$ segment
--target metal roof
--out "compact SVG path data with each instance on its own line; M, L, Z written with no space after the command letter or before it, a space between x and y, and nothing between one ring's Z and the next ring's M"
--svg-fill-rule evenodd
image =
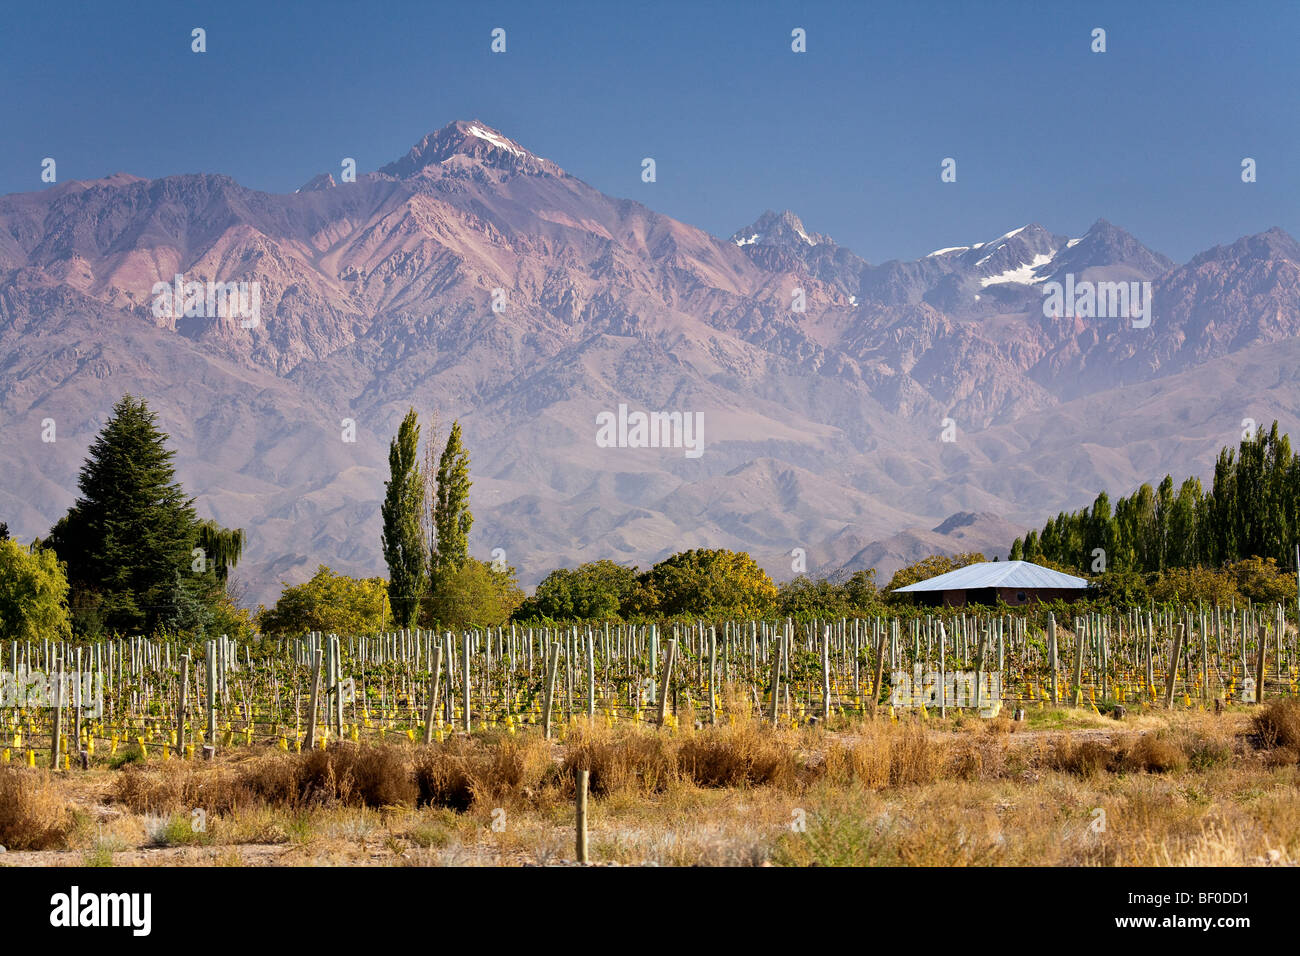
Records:
M1026 561L978 562L904 587L894 589L894 593L944 591L1001 587L1024 589L1046 588L1059 589L1082 589L1088 586L1087 579L1066 574Z

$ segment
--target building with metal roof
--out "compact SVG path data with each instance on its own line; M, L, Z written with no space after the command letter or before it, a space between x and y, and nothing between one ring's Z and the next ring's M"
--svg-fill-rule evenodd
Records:
M920 603L933 605L962 606L968 603L994 606L999 600L1009 605L1024 605L1035 601L1076 600L1083 596L1089 582L1084 578L1063 573L1026 561L977 562L904 587L894 589L893 593L913 594Z

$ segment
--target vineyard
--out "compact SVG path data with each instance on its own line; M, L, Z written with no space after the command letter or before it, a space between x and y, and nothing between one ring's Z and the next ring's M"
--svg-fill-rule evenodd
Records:
M415 630L368 636L310 635L251 647L222 637L199 645L135 638L81 645L8 642L0 762L57 767L209 755L216 750L261 745L297 752L341 740L441 741L450 734L494 730L562 737L576 717L665 726L718 724L756 716L787 727L878 714L900 719L969 706L1031 708L1060 704L1114 713L1117 708L1210 709L1216 701L1252 702L1297 692L1297 635L1280 607L1191 608L1057 619L954 613L809 622L736 621L716 623L491 628L452 633ZM924 695L902 699L890 687L912 672L926 685ZM997 701L977 699L988 675L996 675Z

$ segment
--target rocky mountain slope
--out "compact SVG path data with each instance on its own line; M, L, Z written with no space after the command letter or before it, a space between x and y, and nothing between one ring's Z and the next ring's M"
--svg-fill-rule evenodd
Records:
M1167 472L1206 472L1218 447L1236 440L1242 417L1290 422L1291 355L1300 333L1300 246L1276 228L1208 251L1179 267L1104 220L1075 240L1031 223L991 240L940 250L918 261L871 265L787 212L769 212L727 240L601 192L484 123L468 120L431 133L395 162L346 184L323 172L293 194L271 196L208 173L149 180L123 174L0 199L0 514L20 538L43 534L75 497L75 471L112 402L127 390L148 398L177 444L179 472L202 514L249 529L250 543L239 574L253 599L266 601L323 562L348 573L381 574L378 515L389 440L407 406L462 424L473 460L474 552L501 548L530 584L558 565L605 556L642 565L687 546L744 547L781 578L789 575L789 551L805 547L811 568L904 557L935 542L892 538L903 529L933 529L954 512L982 513L1017 525L1040 524L1044 514ZM1085 281L1151 281L1154 321L1138 330L1126 319L1044 315L1044 287L1068 274ZM678 447L598 447L596 414L628 409L704 414L704 455L691 459ZM160 311L156 283L171 284L182 281L258 283L259 320ZM55 420L57 441L42 441L44 420Z

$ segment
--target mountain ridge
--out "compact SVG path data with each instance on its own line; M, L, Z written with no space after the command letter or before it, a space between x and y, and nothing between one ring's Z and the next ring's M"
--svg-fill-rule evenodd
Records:
M788 577L791 548L818 549L848 528L867 544L913 528L930 532L950 514L975 511L1030 524L1130 476L1134 457L1205 474L1212 435L1229 445L1240 417L1270 391L1263 381L1234 383L1215 414L1204 414L1180 377L1300 336L1300 246L1281 229L1237 239L1176 265L1101 218L1077 241L1031 223L975 245L874 266L785 210L721 239L629 199L609 197L491 127L469 119L422 136L407 154L349 184L316 177L294 194L264 194L215 173L145 179L123 174L0 198L0 429L13 451L0 466L0 510L18 535L44 534L74 496L76 466L103 415L122 392L144 393L177 440L180 477L214 518L251 529L242 575L254 600L273 599L281 577L302 579L320 562L353 573L381 573L377 517L387 441L407 407L462 422L474 462L475 553L501 546L529 584L559 564L607 555L642 564L689 546L746 547L777 576ZM1138 331L1118 319L1053 319L1043 314L1041 285L1068 269L1087 279L1153 282L1154 324ZM705 412L706 454L694 463L671 449L600 449L593 443L595 414L619 406ZM252 329L226 317L158 317L152 289L180 274L196 282L259 282L262 317ZM1137 385L1169 397L1143 400L1170 433L1115 438L1107 421L1078 420L1073 410ZM1019 433L1051 433L1053 448L1087 466L1045 483L1028 466L1046 464ZM60 423L56 445L39 442L41 419ZM955 422L956 442L941 440L944 419ZM344 419L355 422L356 442L342 441Z

